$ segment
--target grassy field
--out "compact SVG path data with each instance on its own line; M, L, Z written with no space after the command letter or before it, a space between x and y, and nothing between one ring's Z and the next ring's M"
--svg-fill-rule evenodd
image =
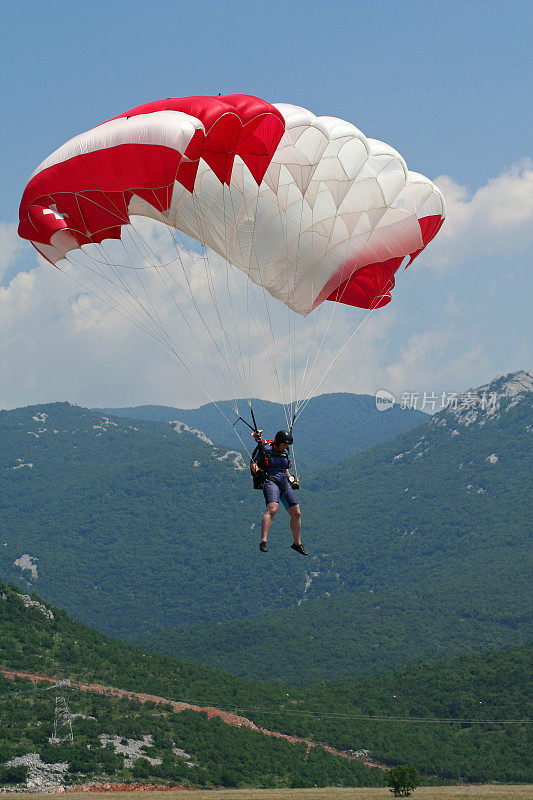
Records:
M232 790L200 790L192 792L99 792L95 793L83 792L66 793L69 800L86 800L90 798L113 798L117 800L184 800L189 797L193 800L368 800L391 800L392 796L387 788L317 788L315 789L284 789L272 790L268 789ZM465 786L419 787L412 795L413 800L533 800L533 785L466 785ZM65 794L54 794L16 793L16 800L65 800Z

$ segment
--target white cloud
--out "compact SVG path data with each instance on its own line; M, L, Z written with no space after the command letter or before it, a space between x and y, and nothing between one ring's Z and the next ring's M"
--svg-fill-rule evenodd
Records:
M175 249L165 228L143 221L139 223L146 245L159 253L169 269L133 271L118 243L106 243L106 252L116 261L124 260L126 282L135 289L137 302L128 297L123 283L117 290L101 279L100 287L121 303L122 317L29 250L26 270L9 278L25 245L18 240L14 224L0 224L0 274L8 275L0 292L0 408L66 399L87 406L159 403L181 406L196 405L209 400L196 383L195 376L217 398L250 394L279 401L278 374L286 396L290 395L289 365L297 364L297 380L313 363L333 312L333 320L307 386L309 391L349 337L364 312L329 303L304 320L292 314L289 332L287 308L269 299L267 315L262 292L214 255L210 266L197 254ZM318 392L347 391L372 393L383 387L394 392L456 390L483 382L507 370L525 366L530 350L526 319L520 324L522 291L510 315L505 290L518 257L533 246L533 164L527 162L495 178L473 194L448 177L438 180L448 202L448 221L433 243L398 283L390 307L374 313L341 354ZM188 373L167 349L130 322L129 315L160 339L168 333L190 368ZM483 293L473 265L483 259ZM194 290L198 310L190 300L182 265ZM460 282L447 276L453 264L463 270ZM274 341L277 354L276 371L270 359ZM210 336L199 316L198 309L209 326ZM248 308L253 308L255 319L249 320ZM95 276L87 271L82 283ZM85 269L96 266L86 259Z
M480 374L490 367L490 359L482 344L476 340L465 343L463 334L454 327L446 326L429 330L410 336L396 361L388 366L385 371L387 388L399 395L404 391L433 391L456 390L468 386L473 374Z
M421 264L441 269L454 266L460 269L469 258L496 257L508 259L521 254L533 245L533 164L529 158L481 186L473 195L464 187L448 176L439 177L435 182L444 193L447 204L446 222L436 238L419 258Z
M17 230L17 225L13 223L0 222L0 282L2 281L8 269L12 264L18 255L27 245L18 237Z

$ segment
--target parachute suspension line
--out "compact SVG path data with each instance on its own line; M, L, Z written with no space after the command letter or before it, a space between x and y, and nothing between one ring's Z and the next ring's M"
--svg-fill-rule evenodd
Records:
M204 243L207 237L205 235L205 224L203 216L199 207L198 201L194 193L192 195L192 201L196 217L197 224L201 234L201 238L203 261L210 293L224 339L225 345L229 351L240 383L243 390L244 395L246 395L245 379L242 374L234 352L220 312L216 296L210 262L208 252ZM237 403L234 408L237 410Z
M267 296L267 292L263 285L263 279L258 259L256 258L258 265L261 284L260 291L268 317L272 338L267 340L262 336L263 343L266 344L266 348L277 379L279 396L286 420L288 419L287 406L285 399L280 356L278 350L276 337L274 333L268 306L270 295ZM255 282L253 285L249 276L246 282L247 286L254 285L254 300L257 307L258 315L265 317L259 310L260 303L257 300L255 293ZM257 219L259 200L259 186L257 192L255 199L255 205L253 219ZM251 258L254 251L254 242L256 231L255 224L254 226L250 248L250 267L251 265ZM247 304L247 313L256 319L251 306ZM236 234L242 254L242 248L239 237L239 229L237 227ZM232 206L235 217L235 213L232 196ZM257 323L256 327L261 327Z
M307 202L305 198L305 190L301 192L300 216L298 229L297 246L295 260L296 265L298 262L300 251L300 246L302 235L302 230L305 206ZM292 280L292 298L294 303L296 283L296 273ZM287 257L287 261L289 261L289 245L287 235L285 232L285 237ZM295 417L292 405L291 406L291 413L292 423L294 425ZM291 348L290 335L290 326L289 329L289 345ZM291 280L290 275L290 269L289 272L289 285ZM291 396L292 394L292 383L291 385ZM290 356L292 357L292 348ZM290 292L290 285L289 287L289 294ZM295 383L296 381L296 374L295 376Z
M326 341L330 329L336 314L340 301L346 291L350 278L356 273L358 268L354 267L348 279L345 281L345 285L340 296L339 300L332 303L333 308L330 314L329 319L316 353L311 367L306 378L305 384L302 389L302 397L307 399L305 401L305 408L310 398L314 395L314 390L306 397L307 389L319 357ZM357 331L368 317L367 313L356 329ZM347 240L345 257L348 257L349 240ZM367 243L371 235L370 232L367 237ZM352 339L354 334L349 338Z
M269 305L272 301L272 297L265 287L265 283L262 272L260 260L255 250L254 245L257 230L254 225L250 255L254 254L257 267L260 279L260 290L268 321L271 336L272 348L269 347L271 361L273 365L278 384L279 397L281 402L287 426L289 425L289 404L286 400L285 387L282 364L278 343L279 336L274 333ZM258 189L253 219L257 218L259 201L259 186Z
M164 223L176 255L174 263L179 262L187 287L187 289L179 282L173 272L166 267L165 270L168 276L192 303L196 313L227 369L229 369L226 355L222 352L210 327L206 321L198 304L182 258L181 246L176 240L174 236L172 227L168 223ZM228 400L230 395L227 379L224 370L220 369L219 365L208 359L205 349L195 334L193 335L202 352L206 357L210 364L210 368L217 376L219 381L225 388L222 393ZM192 333L192 326L187 314L180 306L175 296L167 282L161 277L169 294L177 306L180 307L180 312L189 329ZM193 262L195 257L190 253Z
M254 242L256 234L256 229L254 225L251 245L250 256L250 266L253 253L260 279L260 291L265 309L271 336L272 348L268 348L272 364L277 378L279 394L288 428L289 422L289 411L288 404L285 399L285 391L282 376L282 365L279 353L278 344L278 339L274 331L269 305L269 298L271 297L264 285L264 280L261 268L260 260L254 247ZM259 201L259 191L257 192L254 218L257 218L257 213Z
M103 262L95 258L88 252L84 250L84 254L94 266L94 270L84 264L77 262L79 270L86 280L88 279L111 299L115 306L120 306L120 305L99 283L87 276L82 267L88 269L100 278L102 278L110 284L117 290L123 301L130 305L130 310L121 306L123 311L127 313L130 319L135 320L137 325L142 326L144 330L163 344L167 344L164 337L164 332L162 337L157 325L128 287L124 285L120 277L110 265L107 261ZM102 267L104 263L109 267L116 280L113 280L109 275L105 273ZM76 269L76 260L67 256L67 260ZM86 291L92 291L89 287L85 286ZM103 251L104 259L106 256L105 250ZM140 307L144 314L139 311Z
M153 325L153 329L160 335L157 336L158 340L166 346L179 360L185 366L185 361L192 365L191 361L168 333L156 312L157 319L160 321L157 325L151 314L145 309L143 304L130 288L130 294L133 300L137 302L143 311L146 313ZM127 256L131 258L123 239L121 243ZM122 285L129 287L128 281L123 280L119 274L119 279ZM116 274L114 265L109 263L113 274ZM101 248L106 256L108 255L102 244ZM153 309L153 304L148 294L147 294L149 301ZM143 239L142 235L137 232L141 239ZM188 367L189 373L192 367ZM151 266L156 267L153 263Z
M239 359L234 355L229 335L225 328L223 318L220 316L221 325L232 354L233 360L239 376L243 390L243 398L249 394L249 385L246 381L246 372L244 359L241 346L233 304L233 300L229 285L229 265L227 259L221 259L224 261L224 271L226 275L226 287L228 303L230 307ZM226 203L225 198L226 188L225 183L222 187L224 222L226 221ZM227 227L224 223L224 242L225 252L227 256ZM207 263L211 266L209 253L206 247L205 254ZM237 400L235 397L235 409L238 414ZM214 300L218 312L217 298L215 294ZM217 253L216 256L220 262L220 257ZM223 274L223 270L221 270L221 275Z
M235 207L231 187L228 187L229 199L233 213L233 217L236 221L235 227L233 232L239 248L241 263L245 263L244 251L239 232L239 226L237 223L238 218L235 212ZM247 287L246 293L243 292L238 280L237 284L241 290L241 294L246 304L246 310L248 331L251 317L256 322L251 305L250 307L248 286L251 278L247 277L246 281ZM248 334L249 392L248 390L249 406L250 410L253 416L252 405L252 396L251 373L250 360L251 362L250 339ZM223 190L223 204L224 222L226 223L227 208L226 203L226 189L224 185ZM228 258L229 254L228 250L227 235L228 226L224 224L226 263L228 264Z
M240 389L241 396L246 396L247 392L243 366L239 362L234 350L229 333L224 323L223 313L220 309L220 303L215 290L215 284L212 275L212 268L210 252L206 246L202 243L202 258L206 275L209 290L223 336L224 347L226 352L226 358L228 362L228 371L233 371L237 379ZM233 392L231 401L236 412L238 412L237 398ZM230 356L233 367L230 367L229 362Z
M187 316L183 311L177 302L174 294L161 275L161 279L167 288L169 293L179 310L185 323L190 331L194 339L205 359L206 364L211 363L209 356L202 343L192 328ZM222 394L230 403L232 399L232 392L229 385L226 372L218 367L218 365L214 365L213 373L216 377L222 390ZM167 273L172 280L174 276L167 269Z
M249 307L250 309L249 300L249 290L250 282L248 279L246 282L246 304L247 312L246 316L247 330L247 343L248 365L248 383L250 395L249 400L249 405L251 409L251 353L250 348L251 344L250 335L250 318Z
M175 257L171 262L161 263L158 267L157 260L161 261L141 233L132 225L133 229L143 245L145 246L146 250L152 253L154 259L152 266L173 303L175 305L207 362L207 354L204 347L198 338L192 327L188 318L171 287L160 270L164 269L169 277L187 297L186 293L169 268L171 263L175 263L177 259ZM230 393L228 384L225 373L217 367L212 371L220 385L219 387L222 391L222 395L229 399ZM177 346L173 339L170 340Z
M249 268L252 269L252 260L256 263L260 279L259 284L249 276L246 282L247 288L247 311L252 317L256 328L259 332L262 343L265 348L276 378L279 398L285 418L287 419L287 407L285 396L281 360L279 355L277 338L275 334L268 304L270 297L265 288L260 261L255 248L255 240L258 228L254 223L249 252ZM259 186L257 186L253 216L254 221L258 219L259 193ZM252 291L253 303L256 309L255 315L248 299L250 289ZM262 327L266 319L268 323L270 334L263 332ZM265 311L260 310L264 304Z
M268 304L272 302L272 297L265 287L259 257L254 253L258 271L260 278L260 291L265 307L271 335L272 349L267 345L270 355L271 362L274 368L278 384L279 397L283 410L287 427L289 427L290 411L289 407L290 401L290 394L288 403L285 399L285 383L283 379L283 373L282 362L278 346L278 340L282 332L276 336L274 332ZM257 218L257 214L259 201L259 189L256 198L255 214L253 218ZM253 251L256 228L254 227L251 252ZM289 388L290 386L290 374L289 376ZM282 229L284 225L279 225ZM284 230L286 240L286 233Z
M120 271L119 267L115 266L102 243L94 245L102 254L110 271L119 282L124 291L146 316L153 326L162 333L164 337L168 338L168 336L160 323L154 316L145 306L142 300L135 294L125 277ZM127 250L122 240L120 240L124 250L127 255Z
M177 255L187 287L187 295L190 299L201 322L208 334L216 350L220 356L228 372L232 372L228 361L227 356L221 349L199 305L193 289L182 258L182 248L175 237L173 227L168 223L164 223ZM228 389L227 395L229 400L231 400L231 393ZM174 276L172 276L173 280L178 284ZM200 260L203 260L204 256L200 256ZM227 384L226 379L223 381ZM212 364L212 359L209 363Z
M141 270L135 270L135 273L150 305L157 319L160 329L167 335L164 325L156 308L142 280L141 274ZM126 226L127 233L131 239L133 244L142 257L146 258L140 251L132 234L131 230L135 230L135 229L132 223L130 226ZM135 268L131 255L122 237L120 238L127 256L133 268Z
M314 387L307 400L306 400L298 414L297 419L305 409L313 396L326 377L330 370L344 351L353 338L362 327L376 308L380 298L382 295L376 297L365 315L352 332L348 339L344 343L338 352L324 371L319 380ZM388 279L386 290L392 287L392 278Z
M104 280L107 281L116 288L123 299L130 304L133 309L138 313L138 305L135 301L129 288L124 286L117 273L111 268L107 257L105 251L102 252L103 259L97 259L89 251L83 251L85 257L89 259L94 266L92 270L84 264L84 266ZM145 319L141 313L140 318L149 326L154 323L148 319ZM115 280L104 271L104 265L114 275ZM70 263L74 265L74 260L67 257ZM96 243L93 247L97 248Z
M122 286L124 286L133 300L137 303L147 316L152 323L155 330L159 332L163 338L159 337L159 341L166 345L171 352L178 357L183 365L186 359L191 365L190 359L185 356L185 354L169 334L162 322L156 310L150 297L146 291L148 301L154 310L155 315L157 319L147 310L144 304L131 288L128 282L122 276L119 271L118 278ZM121 242L127 257L131 260L131 256L125 243L121 238ZM109 265L113 274L117 274L115 267L109 259ZM110 259L105 248L102 244L101 248L106 257ZM136 231L137 235L139 236L146 246L148 245L140 233ZM140 278L139 270L135 270L135 274ZM157 270L156 265L152 264L151 266ZM130 238L133 240L130 230ZM140 250L136 244L138 253ZM144 287L141 279L140 284ZM178 356L178 351L179 349L180 355ZM160 276L159 272L156 273Z
M291 421L290 428L298 416L298 410L303 399L308 380L307 375L308 371L310 376L317 361L322 346L325 340L325 335L315 356L311 370L309 370L309 364L318 329L319 321L322 316L322 303L316 311L311 342L307 336L307 356L305 366L300 380L298 382L296 376L297 364L294 352L296 345L294 338L295 330L291 323L292 317L290 308L288 308L288 328L290 371L292 381L291 390L291 404L289 414ZM305 193L303 193L300 209L299 232L297 240L297 254L299 253L305 206ZM289 246L286 228L280 206L278 210L280 221L280 226L284 234L286 259L289 263ZM296 276L288 278L289 284L289 293L294 298L297 281ZM331 241L332 229L327 242ZM333 318L334 309L332 309L331 314ZM300 388L296 391L298 383Z
M279 377L278 380L287 429L292 429L294 390L295 379L294 372L295 368L294 345L292 334L291 318L292 310L287 306L287 315L286 330L280 331L278 338L273 333L270 315L268 315L272 337L276 351L276 355L280 373L283 375L282 364L277 343L280 336L285 352L285 362L288 358L288 378L289 394L288 401L285 401L285 392L283 388L287 381L283 382ZM285 247L285 261L289 263L289 248L286 223L285 225L281 208L278 204L277 209L280 228L283 234L283 239ZM262 276L258 257L256 259L261 281L265 305L268 313L268 298L272 297L264 286L264 281ZM287 274L287 286L291 287L290 278ZM301 231L302 217L300 214L299 231ZM290 287L287 295L290 297ZM293 284L293 296L294 294L294 282ZM284 339L287 343L283 344ZM288 354L286 351L288 346Z
M250 306L250 311L248 317L248 321L253 323L264 347L268 354L272 364L275 366L275 357L271 349L271 345L264 333L255 314L253 313L252 306ZM237 285L242 296L246 300L248 296L248 289L253 293L253 300L256 305L260 305L255 292L255 284L250 280L246 280L247 294L245 295L241 285L237 281ZM251 408L251 396L248 404Z
M292 419L293 415L294 396L293 389L293 372L295 363L294 360L293 343L291 333L292 333L291 318L291 310L287 305L287 318L288 338L289 376L289 418Z
M237 327L229 285L230 276L227 263L224 259L220 259L219 255L205 248L205 256L210 262L218 261L220 272L220 279L221 287L225 285L228 298L227 302L230 307L238 356L238 360L231 347L232 356L241 389L242 398L248 398L248 393L249 385L246 378L246 372L238 334ZM232 405L236 414L239 415L238 402L234 386L233 391L230 395ZM228 331L225 331L225 337L227 338L229 347L230 336ZM225 273L225 282L224 279L224 271Z
M95 265L105 263L118 282L116 283L102 271L101 274L134 306L139 306L149 319L144 319L143 314L140 318L153 330L144 329L155 339L164 345L176 355L179 349L181 354L180 358L181 364L186 360L192 365L191 361L167 332L156 311L154 311L159 320L159 325L153 318L127 282L121 275L116 264L107 252L103 245L98 245L105 262L94 258L90 253L85 253ZM128 230L129 237L139 254L148 262L149 266L142 269L157 269L157 265L142 253L132 233L133 230L147 251L151 252L154 259L160 260L154 252L140 231L131 225L131 230ZM133 263L131 256L124 240L119 240L135 274L139 275L141 269ZM147 292L148 302L154 308L152 301ZM229 394L226 383L225 391ZM220 381L218 374L216 378Z
M174 263L179 260L186 279L187 279L185 267L181 258L181 253L174 240L168 225L166 225L177 256L169 262L164 264L143 236L141 232L136 229L134 230L147 250L151 253L154 260L151 264L156 271L171 298L180 311L181 314L192 333L192 328L187 317L167 283L163 279L161 274L157 268L157 261L159 261L175 284L187 297L187 293L169 269L170 264ZM226 386L226 390L228 397L230 393L227 388L227 382L225 378L224 372L220 369L220 375L217 375L219 382ZM196 310L216 345L213 337L198 308L195 306ZM195 335L195 339L204 353L206 352ZM189 290L190 297L193 302L192 289ZM224 356L219 349L220 356L224 359ZM223 381L219 376L223 375Z
M300 417L312 398L314 397L315 393L324 380L326 376L334 364L338 359L349 343L355 335L360 329L369 317L373 309L371 308L358 324L344 344L341 347L338 352L325 370L316 384L309 394L308 398L303 402L298 412L296 419Z
M235 334L243 371L244 383L247 390L245 394L248 400L249 406L251 410L251 383L250 360L250 341L248 332L248 380L246 380L246 367L240 341L236 319L234 309L232 294L229 287L230 265L228 259L228 228L226 222L226 185L223 183L222 192L223 205L224 227L224 248L225 258L223 260L225 265L227 293L232 315ZM249 307L247 302L247 323L249 332ZM231 187L227 187L229 192L231 198ZM239 239L239 245L242 254L242 247ZM238 227L236 232L238 238ZM232 276L237 280L236 275Z
M261 284L261 291L262 295L271 335L271 345L266 345L269 355L277 379L279 392L286 420L288 421L287 406L285 399L281 375L281 368L272 321L266 295L266 289ZM252 254L255 256L255 260L261 283L263 284L263 278L259 261L254 246L254 242L256 231L254 226L250 248L250 266L251 268ZM258 189L255 202L254 219L257 218L257 212L259 201L259 191ZM237 219L232 196L230 192L230 197L232 205L233 217ZM236 233L237 238L242 256L242 246L239 238L238 227ZM252 308L247 308L249 314Z
M132 316L131 312L123 307L102 287L92 278L84 273L81 267L74 262L68 253L65 258L74 269L83 275L86 280L88 280L95 285L97 289L91 288L69 272L63 269L56 264L56 268L71 280L82 288L85 292L94 296L101 302L111 308L117 313L140 329L165 346L168 344L154 334L141 322ZM104 298L97 292L102 292L105 296Z
M292 315L295 313L287 304L288 347L289 351L289 370L290 382L289 386L290 396L290 403L289 416L287 420L287 428L292 433L293 428L296 417L295 395L297 378L296 371L296 358L294 352L296 345L292 335ZM287 226L284 222L283 216L281 212L281 207L278 206L279 221L285 244L285 258L287 263L289 263L289 246ZM298 228L297 250L296 252L295 263L297 263L299 254L305 202L303 191L300 209L300 216ZM292 275L290 269L287 276L288 282L288 296L290 299L292 291L292 300L294 304L296 284L296 274ZM292 452L295 471L298 476L296 453L295 447L293 442Z
M305 398L305 392L308 383L307 372L313 345L318 327L318 321L322 314L321 314L324 303L321 303L319 307L317 317L313 331L312 342L308 350L308 356L301 380L296 406L296 415L301 403ZM309 379L313 370L325 340L325 335L319 346L309 373ZM333 234L334 227L331 226L326 247L326 253L329 248ZM335 309L332 309L331 316L327 329L328 329L332 322ZM346 250L348 250L348 239L347 241ZM302 208L302 217L303 215L303 206ZM312 286L314 289L314 281Z
M57 267L61 272L69 277L74 282L81 287L87 292L95 296L101 302L123 317L164 346L171 350L178 359L189 372L189 366L184 362L186 357L184 353L179 354L172 346L167 339L163 338L134 317L126 310L122 307L104 290L98 286L97 288L106 294L108 299L102 296L72 275L61 268ZM67 257L68 262L74 266L72 259ZM113 284L116 288L120 289L120 287Z
M207 362L207 354L202 344L198 338L181 306L167 281L156 265L154 264L155 271L177 309L204 357ZM221 370L216 369L212 372L219 384L219 388L224 396L229 397L229 389L225 373ZM173 275L165 264L165 269L168 276L172 279ZM181 288L176 282L178 288Z
M146 327L142 325L132 316L130 311L122 306L117 301L96 279L94 276L98 276L117 288L115 284L104 274L97 268L92 268L87 264L81 262L72 256L72 250L65 255L65 259L73 269L91 283L95 289L81 283L78 279L73 277L69 272L56 265L57 269L77 283L89 294L93 294L108 305L114 308L120 308L122 313L125 315L139 327L146 331ZM107 300L101 297L97 294L96 289L107 297Z
M314 356L312 364L306 375L302 379L301 393L302 401L303 403L307 398L307 391L310 380L323 348L327 339L327 335L335 317L336 307L337 304L334 304L334 307L331 312L325 329L322 335L322 337Z
M230 290L230 266L227 259L223 259L225 268L226 288L233 324L241 366L242 367L243 383L245 390L245 398L248 398L251 405L251 389L249 379L247 382L246 366L239 335L234 306L232 293Z
M322 311L325 304L321 303L313 316L315 317L311 339L308 348L306 362L301 377L295 405L295 414L297 415L300 406L304 399L303 393L306 385L306 378L310 360L317 334L319 322L322 317ZM312 287L314 290L314 281Z
M134 317L116 302L113 297L97 284L97 289L107 296L108 300L89 287L69 272L56 265L56 268L85 291L94 296L101 302L127 320L171 351L187 372L199 386L229 425L234 430L246 453L251 457L250 450L217 401L212 397L210 392L198 376L195 370L187 364L187 357L183 352L179 352L180 348L174 346L166 339L162 338L156 333ZM94 283L93 279L85 275L78 264L67 254L66 259L73 267L79 271L89 280ZM120 291L120 287L104 275L107 280Z
M291 430L298 418L298 412L306 382L306 375L314 345L318 328L319 321L322 316L322 305L321 303L318 312L315 316L311 340L307 339L307 355L305 365L301 377L299 381L295 370L295 399L292 417ZM302 201L299 228L297 258L299 256L305 205L306 201L305 190L302 194ZM294 300L296 285L296 275L293 284L293 302ZM298 475L298 471L293 447L293 454L296 474ZM332 227L328 239L328 245L330 244L333 230ZM311 217L313 222L314 205L311 209ZM314 287L314 280L312 283L312 294ZM296 388L299 382L299 389Z

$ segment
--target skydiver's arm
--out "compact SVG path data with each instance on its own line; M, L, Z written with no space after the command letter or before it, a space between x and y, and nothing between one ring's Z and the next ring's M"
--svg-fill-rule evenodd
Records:
M252 473L255 473L259 471L259 467L257 462L257 458L259 453L259 445L257 445L252 454L250 464L251 469Z
M288 469L286 471L287 475L287 479L289 484L293 489L298 490L299 488L299 483L297 479L293 476L290 473Z
M255 449L253 452L250 463L251 469L254 474L264 469L265 449L265 443L261 438L253 437L256 438L257 444Z

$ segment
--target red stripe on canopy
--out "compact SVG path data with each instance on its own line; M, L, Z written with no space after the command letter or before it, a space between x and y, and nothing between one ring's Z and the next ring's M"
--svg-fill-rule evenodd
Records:
M356 307L371 309L380 308L388 304L391 299L391 291L395 285L395 274L406 256L402 256L367 265L359 269L353 264L354 273L325 298L330 301L339 302ZM423 247L411 254L408 267L436 235L445 220L439 215L432 215L419 220L423 243ZM346 265L341 269L346 273ZM319 297L318 302L322 302Z
M257 183L261 182L284 132L285 124L281 113L266 101L247 95L176 98L146 104L125 112L114 119L124 118L166 110L183 112L201 121L206 131L197 130L183 154L170 147L151 144L122 144L80 154L42 170L29 181L21 201L19 233L21 237L46 244L57 230L68 228L79 243L119 237L121 226L128 223L127 206L133 194L139 195L159 211L166 211L170 207L173 183L175 179L192 192L200 158L204 159L222 183L229 183L235 156L239 155L247 165ZM52 205L55 213L45 214Z

